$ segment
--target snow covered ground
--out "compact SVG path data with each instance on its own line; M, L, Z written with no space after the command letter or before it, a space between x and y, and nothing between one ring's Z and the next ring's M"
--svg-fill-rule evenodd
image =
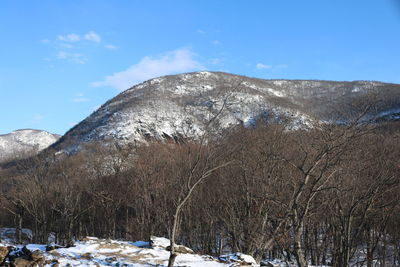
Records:
M147 266L157 266L162 267L168 265L170 239L160 237L150 237L151 242L143 241L138 241L134 242L105 239L101 239L94 237L87 237L79 241L76 241L73 246L67 248L54 245L42 245L38 244L18 245L12 245L15 240L15 228L0 228L0 267L4 263L12 263L16 266L26 266L14 264L20 259L31 266L128 266L132 267ZM180 252L176 259L175 266L200 267L198 266L211 267L257 266L280 267L298 267L294 262L287 262L277 259L272 259L264 260L260 263L256 263L253 257L248 255L237 252L217 257L195 254L191 249L181 245L177 245L176 251ZM354 258L351 266L358 267L366 267L364 246L360 248L356 254L360 256ZM24 240L29 240L32 234L29 229L23 229ZM327 266L315 266L309 265L309 267L329 267ZM374 266L381 266L377 261ZM399 266L397 265L387 265L390 266Z
M153 238L153 243L141 241L133 242L100 239L93 237L89 237L77 242L72 247L66 248L60 248L51 250L45 245L30 244L25 247L21 246L17 246L8 254L14 257L26 257L26 248L36 257L31 257L37 259L35 263L41 266L129 266L133 267L140 266L167 266L169 256L169 252L166 248L169 244L169 240L164 238ZM210 256L187 253L180 253L176 259L175 266L210 267L235 266L258 266L251 256L238 253L223 256L220 260ZM0 246L6 246L6 244L0 244ZM24 252L25 256L21 256Z
M92 237L88 237L80 241L75 242L74 246L67 248L61 248L55 249L45 245L31 244L24 246L20 245L16 246L9 252L8 257L4 262L13 262L15 264L19 259L34 266L127 266L132 267L155 266L163 267L168 265L169 252L166 247L169 246L169 240L165 238L153 237L151 242L140 241L134 242L110 240ZM179 253L175 262L175 266L208 267L260 266L252 257L241 253L234 253L221 256L217 258L211 256L194 254L189 248L181 246L179 248L188 249L189 253ZM264 261L261 266L280 267L296 267L292 264L287 265L285 262L277 260ZM7 244L0 244L0 247L7 247ZM2 260L0 254L0 262Z

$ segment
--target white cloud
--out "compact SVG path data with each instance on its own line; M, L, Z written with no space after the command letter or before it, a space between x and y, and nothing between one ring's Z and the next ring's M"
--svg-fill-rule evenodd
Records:
M198 28L197 33L203 34L206 34L207 32L201 29L199 29Z
M129 88L135 84L155 77L171 74L196 70L203 69L202 65L195 60L195 54L188 49L184 48L168 52L156 57L151 57L147 56L140 60L137 64L133 65L126 70L105 77L103 81L95 82L91 85L96 87L103 86L110 86L119 90L123 90Z
M113 50L117 49L119 47L113 46L115 45L107 44L109 45L104 45L104 47L108 49Z
M74 63L81 64L85 64L87 61L86 57L82 54L76 53L70 53L62 51L60 51L59 53L58 51L57 58L59 59L68 61Z
M50 43L50 40L46 39L43 39L39 41L42 42L40 43L46 44Z
M101 42L101 38L100 35L99 35L93 31L90 31L90 32L84 35L84 39L86 39L86 40L94 42L99 43Z
M81 39L82 38L78 35L73 33L69 34L62 36L64 35L59 35L57 39L61 41L76 42L80 41Z
M86 35L81 36L77 34L73 33L65 35L58 35L57 39L60 41L67 42L77 42L83 40L91 41L93 42L100 43L101 41L102 40L100 35L93 31L91 31L85 34ZM43 40L40 42L47 43L50 41L48 40Z
M262 63L257 63L256 66L256 68L260 70L261 69L268 69L272 67L271 65L267 65Z
M215 45L219 45L222 43L218 40L213 40L211 43Z

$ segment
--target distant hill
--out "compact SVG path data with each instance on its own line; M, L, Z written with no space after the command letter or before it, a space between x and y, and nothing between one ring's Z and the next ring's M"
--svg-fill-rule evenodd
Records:
M42 150L46 148L58 140L60 136L56 134L52 134L45 131L40 130L26 129L18 130L7 134L0 135L0 162L21 158L39 153Z

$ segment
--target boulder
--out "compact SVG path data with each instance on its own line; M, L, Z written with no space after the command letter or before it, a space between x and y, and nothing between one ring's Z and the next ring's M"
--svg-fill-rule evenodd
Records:
M31 260L32 258L32 253L25 245L21 250L22 254L23 253L22 257L28 260Z
M36 262L40 262L42 261L44 257L42 252L38 250L36 250L32 252L31 255L32 260Z
M33 265L34 265L31 261L21 258L16 258L13 263L15 267L29 267Z
M191 249L183 245L175 245L175 251L176 253L187 254L194 254L194 251ZM169 251L170 251L170 247L169 245L166 249Z
M65 247L59 245L53 244L51 245L46 245L45 249L47 253L48 252L56 249L63 248Z
M85 253L81 255L80 258L82 259L91 260L93 257L91 253Z
M219 256L219 260L225 263L235 263L239 265L240 266L244 265L244 266L248 265L253 266L257 265L255 260L252 256L241 253L233 253L231 254Z
M0 264L4 262L5 258L8 256L10 249L9 247L4 246L0 246Z

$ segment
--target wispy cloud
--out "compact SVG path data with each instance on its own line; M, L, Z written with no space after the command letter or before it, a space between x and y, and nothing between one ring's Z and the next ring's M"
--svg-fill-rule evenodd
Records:
M82 54L78 53L70 53L62 51L60 51L59 53L58 51L57 58L59 59L68 61L74 63L81 64L85 64L87 61L86 57Z
M277 71L281 69L287 68L290 67L286 64L270 65L269 65L262 63L257 63L255 66L256 69L259 70L265 70L267 69L273 71L271 70L276 71Z
M208 32L204 31L206 30L198 29L196 32L200 34L205 34Z
M56 38L61 41L73 42L77 42L81 40L81 37L78 35L74 33L70 33L72 34L62 35L60 35Z
M261 63L257 63L256 65L256 69L260 70L263 69L269 69L273 66L265 64Z
M84 39L90 41L98 43L100 43L102 39L101 39L100 35L94 32L95 31L91 31L89 32L84 35Z
M100 35L94 31L90 31L85 34L81 35L75 33L71 33L63 35L59 35L54 39L43 39L39 41L43 44L51 44L50 48L51 47L58 49L59 51L55 56L56 59L62 60L66 62L81 64L85 64L89 59L80 51L86 51L87 46L83 44L94 43L101 43L102 39ZM110 49L117 49L117 47L109 44L110 45L105 45L105 48Z
M101 36L95 32L94 31L90 31L82 36L78 35L80 34L72 33L64 35L58 35L57 38L58 41L67 42L78 42L83 40L92 41L90 42L100 43L102 40ZM43 43L47 43L51 41L48 40L42 40Z
M203 67L199 62L195 60L195 55L191 50L184 48L173 51L167 52L161 55L154 57L146 56L137 63L125 70L105 77L102 81L92 83L92 86L98 87L101 86L109 86L121 90L126 89L139 82L156 77L171 74L196 70L203 69Z
M103 46L106 48L111 50L115 50L119 47L109 44Z
M211 43L214 45L221 45L221 42L218 40L213 40Z

